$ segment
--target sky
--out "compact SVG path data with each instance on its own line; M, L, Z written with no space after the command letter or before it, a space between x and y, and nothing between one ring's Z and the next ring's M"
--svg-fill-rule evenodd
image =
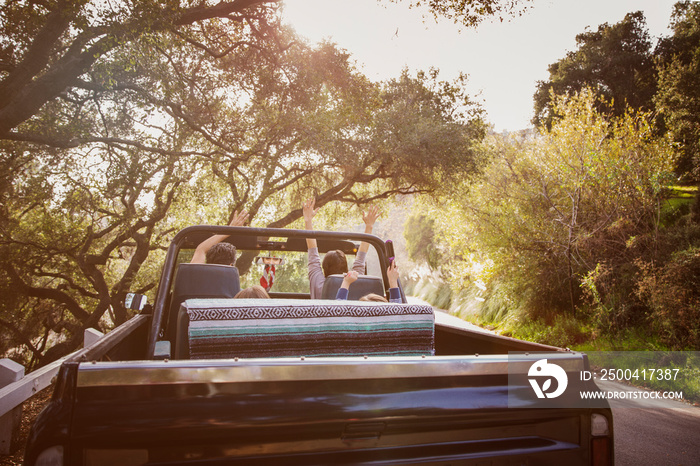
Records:
M420 10L408 8L408 2L395 3L373 0L285 0L283 19L301 35L314 42L329 39L348 51L361 71L374 80L385 80L398 77L405 67L414 72L435 67L440 69L442 79L452 80L462 72L469 75L468 92L486 109L488 122L494 125L496 131L515 131L530 127L533 114L533 97L537 81L549 79L548 66L576 49L575 36L589 28L594 31L603 23L615 24L623 19L626 13L643 10L654 46L659 37L669 35L668 24L675 0L535 0L523 15L504 22L486 21L475 29L461 27L448 20L435 21L431 16L424 16Z

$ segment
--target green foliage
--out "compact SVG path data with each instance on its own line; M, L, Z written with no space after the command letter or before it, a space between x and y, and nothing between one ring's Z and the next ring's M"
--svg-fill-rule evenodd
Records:
M404 236L406 240L407 251L411 260L426 263L431 269L438 269L441 264L441 255L439 251L439 245L435 237L435 220L423 214L412 214L406 221L404 228Z
M558 99L555 108L561 117L549 131L533 137L491 137L486 148L490 160L479 181L440 197L428 215L435 221L435 238L449 246L451 256L442 269L453 290L461 290L474 305L466 305L461 298L452 299L452 304L465 309L483 322L496 323L510 315L526 316L545 325L560 326L571 342L578 342L586 332L575 331L564 324L562 314L588 318L596 332L605 327L612 333L642 322L645 314L629 298L635 294L634 280L636 269L628 264L641 252L659 250L654 245L659 233L660 212L673 164L672 153L668 142L655 137L647 115L631 112L610 120L597 112L597 99L591 91L584 91L568 99ZM549 335L563 341L563 336Z
M596 100L590 92L583 92L580 96L567 100L559 100L555 108L562 117L542 139L527 145L521 153L507 153L496 159L493 168L487 173L491 181L472 191L481 193L473 200L480 210L478 218L486 226L480 236L486 236L488 243L483 244L498 254L494 260L502 268L501 277L510 277L509 281L528 285L515 288L532 290L531 300L525 307L536 312L540 311L572 309L580 302L579 283L589 266L610 258L624 260L630 239L637 234L654 231L661 188L672 168L672 159L668 146L650 137L651 129L647 118L631 113L611 122L603 117L594 109Z
M152 251L152 243L169 228L165 215L173 201L173 192L191 173L192 165L169 157L138 157L133 152L116 150L103 152L98 148L91 148L87 154L77 151L57 157L36 149L32 151L32 161L13 172L15 182L3 198L2 215L7 219L0 236L0 264L8 298L0 304L0 319L8 334L3 340L3 352L22 344L28 351L24 361L31 366L75 347L81 342L84 327L95 327L106 330L124 321L131 315L121 304L127 291L150 292L158 281L155 269L162 260L162 254Z
M596 95L603 98L598 104L598 111L617 116L622 115L628 106L637 110L654 111L656 116L655 132L662 134L668 131L679 153L675 170L677 176L692 180L698 176L698 117L700 109L700 7L697 2L679 1L674 7L670 22L672 35L662 38L653 52L642 12L628 13L622 21L613 25L601 24L596 31L586 31L576 36L578 48L549 66L549 80L539 82L534 97L535 115L532 122L537 126L550 128L554 120L560 117L553 107L556 97L578 92L586 87L593 89Z
M628 329L644 325L646 320L646 310L642 303L635 297L636 284L638 268L632 264L622 263L613 267L606 263L598 263L594 270L588 272L582 279L581 287L583 291L584 303L583 308L596 331L614 337L621 335Z
M559 315L554 318L552 322L548 322L538 319L533 320L525 316L516 314L512 314L502 323L501 334L524 340L565 348L569 348L586 341L590 338L591 330L588 326L572 316L568 315Z
M687 249L674 252L668 261L661 266L657 266L652 263L640 263L640 276L637 292L640 298L650 307L650 323L661 336L663 341L674 349L700 348L700 247L692 247Z
M642 11L632 13L628 13L622 21L613 25L606 23L600 25L596 31L588 31L578 34L576 38L578 49L572 52L568 52L566 57L549 66L549 81L539 81L534 97L535 105L535 115L532 122L537 126L551 128L553 121L560 116L553 105L557 96L573 95L587 87L593 89L597 97L601 98L597 103L599 111L619 116L624 114L628 106L638 110L653 110L652 98L657 90L651 48L651 42L646 27L646 22Z
M414 179L415 190L429 186L435 189L436 183L449 183L475 173L479 166L479 154L475 145L485 136L486 126L482 119L483 110L472 102L466 91L466 76L462 75L452 82L438 80L439 70L433 69L428 72L418 72L414 78L405 69L399 79L391 80L382 87L382 105L375 117L372 129L372 139L379 150L371 154L374 159L381 157L381 168L389 170L388 182L397 179Z
M665 124L673 139L679 147L680 157L677 170L680 175L693 173L695 177L700 176L698 172L700 147L700 74L700 6L697 2L683 1L675 5L671 20L673 35L662 40L657 49L659 75L658 80L659 91L655 97L656 108L663 115Z
M236 121L241 141L226 157L216 154L207 158L212 174L229 189L234 205L247 207L254 217L260 212L270 220L270 226L286 226L300 216L299 206L304 198L315 195L319 207L337 200L361 205L397 194L429 191L442 181L467 176L475 170L474 141L483 137L485 127L477 107L472 104L464 91L464 82L449 83L439 80L437 72L410 74L406 71L397 79L384 83L371 83L355 69L346 53L329 44L313 48L297 42L276 60L278 68L254 68L226 83L227 94L235 93L242 79L246 89L251 89L249 99L228 102L220 111L223 117L213 120L219 122Z
M385 83L373 83L355 68L348 53L329 43L311 46L279 24L276 8L261 6L268 2L235 2L191 7L149 0L104 11L80 4L60 12L51 4L11 3L0 7L5 22L0 28L4 59L0 85L0 206L0 272L8 299L0 303L1 352L21 351L30 365L45 363L77 348L87 326L107 330L131 317L121 303L127 290L155 294L163 250L174 233L188 224L228 224L232 210L248 209L252 226L291 226L301 215L301 200L316 195L318 206L328 205L328 225L337 225L368 205L402 193L429 192L437 186L471 176L477 165L476 143L486 131L479 109L466 94L464 76L450 83L439 79L437 70L402 75ZM292 261L280 271L276 289L301 291L302 262ZM53 64L69 60L86 43L94 44L78 69L64 68L63 81L51 78L59 71ZM3 119L32 88L40 105L32 110L23 100L13 122ZM32 42L46 54L22 75L22 66L32 60L29 46ZM37 38L55 25L56 41L42 49ZM50 95L40 94L34 86L50 87ZM242 272L249 266L251 258L240 259ZM27 13L27 24L20 25L22 13Z
M417 7L428 6L431 13L437 19L443 17L453 20L456 24L462 24L468 27L475 27L485 19L490 17L494 17L498 18L502 21L511 17L522 15L526 10L531 0L432 0L428 1L424 0L411 0L409 3L410 7ZM403 0L390 0L395 2L399 2Z
M698 291L692 273L692 254L700 245L700 228L687 214L672 222L659 221L659 231L630 239L625 261L610 258L588 273L582 283L585 299L584 309L599 336L606 335L614 339L626 340L631 329L639 328L645 339L667 348L683 349L698 347L694 335L697 326L692 320L698 295Z

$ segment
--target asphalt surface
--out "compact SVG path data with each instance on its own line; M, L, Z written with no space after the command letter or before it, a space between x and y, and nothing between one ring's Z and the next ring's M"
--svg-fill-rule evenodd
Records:
M626 401L611 401L615 441L615 466L675 465L692 466L700 465L700 408L682 402L665 400L640 402L624 400ZM603 390L631 391L644 390L617 383L596 381L597 385Z

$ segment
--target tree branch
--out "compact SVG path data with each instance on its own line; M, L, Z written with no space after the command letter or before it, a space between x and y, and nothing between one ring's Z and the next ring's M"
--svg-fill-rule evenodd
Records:
M22 294L33 297L52 300L65 305L67 310L77 319L81 321L88 317L88 313L70 296L56 289L33 287L25 283L11 264L5 262L4 268L8 274L14 286L16 286Z
M258 4L273 3L279 3L279 0L235 0L231 2L221 2L213 7L205 6L194 7L183 12L174 22L175 25L185 25L209 19L220 17L227 17L232 19L230 15L240 13Z

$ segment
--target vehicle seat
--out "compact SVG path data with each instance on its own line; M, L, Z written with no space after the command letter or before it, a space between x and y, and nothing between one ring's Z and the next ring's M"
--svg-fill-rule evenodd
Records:
M370 293L374 293L383 296L387 296L384 289L382 279L379 277L367 275L360 275L357 280L349 286L348 300L358 300L362 297ZM322 291L322 299L335 299L344 277L342 274L334 274L326 277Z
M187 322L178 322L179 308L186 299L201 298L233 298L240 290L240 282L238 269L234 266L194 263L181 263L176 272L168 315L165 338L171 342L173 355L174 358L187 357L188 349L182 342L186 342L188 337L179 338L178 329L187 329ZM178 348L178 343L181 342L179 346L184 346L184 348ZM187 319L186 312L183 317Z

